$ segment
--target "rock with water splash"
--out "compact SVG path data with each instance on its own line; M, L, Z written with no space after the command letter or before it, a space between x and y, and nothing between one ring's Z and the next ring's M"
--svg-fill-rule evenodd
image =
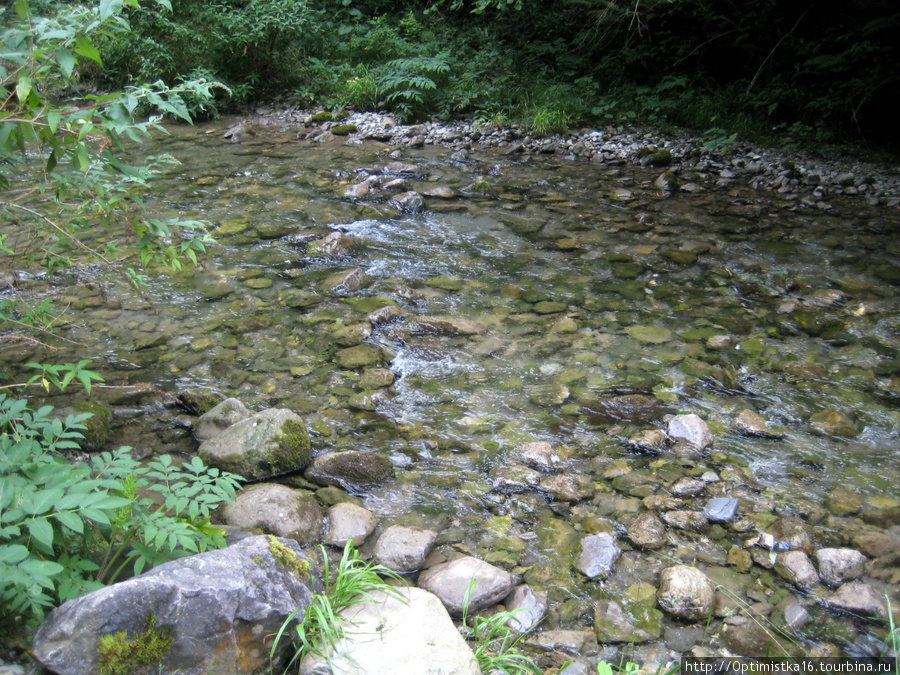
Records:
M581 474L566 473L548 477L540 481L538 489L547 494L555 500L573 503L584 499L588 499L594 495L594 487L592 479L588 476Z
M542 475L537 471L517 462L496 466L491 472L491 483L494 491L507 494L519 493L537 485Z
M747 436L763 438L780 439L784 437L784 434L770 428L767 420L757 413L749 409L743 409L733 423L733 428L740 434Z
M546 471L559 464L562 460L562 454L560 450L554 448L549 442L543 441L533 442L525 443L516 450L515 454L520 461L534 469Z
M514 587L514 578L510 573L474 557L466 556L425 570L419 577L418 586L430 591L439 597L452 616L462 617L468 598L468 611L472 613L495 604L507 596Z
M353 255L359 250L359 243L354 239L340 232L334 231L322 239L311 241L306 250L307 256L318 257L341 257Z
M234 502L226 507L224 513L225 522L229 525L249 530L259 530L282 537L294 539L304 544L314 544L319 541L323 520L323 514L317 501L306 493L279 484L263 483L251 486L239 493Z
M810 419L810 424L814 432L821 435L827 435L845 438L852 438L856 436L858 432L855 422L847 415L835 409L827 409L813 414Z
M375 281L361 268L356 268L344 271L330 277L325 282L325 287L330 294L337 296L344 296L354 293L371 285Z
M411 334L430 335L461 336L478 335L484 333L487 328L482 324L474 320L445 316L422 316L410 321L410 330Z
M398 208L405 213L419 213L423 211L425 207L424 199L421 194L413 190L401 193L392 196L390 200Z

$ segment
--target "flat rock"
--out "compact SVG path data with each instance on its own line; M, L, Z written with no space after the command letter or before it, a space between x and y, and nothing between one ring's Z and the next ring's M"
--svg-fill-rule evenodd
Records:
M515 586L512 575L504 570L472 557L466 556L425 570L419 577L418 586L432 592L439 597L452 616L462 617L466 596L469 596L468 612L471 613L492 606L507 596Z
M864 571L867 558L861 552L854 549L842 548L829 548L816 551L814 556L817 564L820 578L827 586L836 587L860 577Z
M141 575L66 602L50 613L34 639L34 656L45 666L60 675L94 675L99 672L98 637L125 631L131 636L146 632L147 616L155 617L156 629L170 632L173 646L159 662L152 665L152 672L168 675L206 675L210 673L255 674L269 673L269 646L262 637L277 632L290 615L311 605L314 582L308 564L295 541L255 535L226 548L167 562ZM279 659L291 646L285 639L275 655Z
M443 675L481 675L476 658L438 598L427 591L417 588L402 588L393 593L375 591L369 594L365 601L346 608L340 615L346 625L351 626L327 654L327 659L320 656L305 656L300 669L301 675L331 675L336 672L345 675L396 675L400 673L439 673Z
M600 533L584 537L581 541L579 554L576 564L576 568L591 580L610 574L621 552L614 535L610 533Z
M739 500L733 498L720 497L709 500L706 505L703 512L708 521L714 523L729 523L734 521L737 515L737 511L739 506Z
M336 296L344 296L349 295L370 286L374 281L362 268L354 268L336 274L328 278L325 282L325 287L330 294Z
M393 526L386 529L379 537L375 547L374 556L378 563L396 572L403 574L419 571L424 565L425 560L431 551L437 538L437 534L433 531L422 528L399 526Z
M863 618L870 618L887 619L888 615L886 604L882 595L876 592L870 585L856 582L843 584L832 596L825 599L828 606L834 609L850 613Z
M339 350L335 354L335 359L341 368L350 370L379 365L384 361L384 353L377 347L367 344L361 344L354 346Z
M342 548L351 541L358 549L374 530L377 524L377 516L367 509L349 502L343 502L334 505L329 508L326 515L327 522L323 539L326 544Z
M227 524L249 530L256 529L282 537L294 539L304 544L313 544L319 541L323 520L323 516L320 506L314 497L280 484L270 483L264 483L251 486L239 493L234 502L224 509L224 519Z
M660 327L645 325L635 325L626 328L626 333L637 341L646 344L661 344L670 341L674 338L674 334L670 330Z
M662 517L663 521L668 525L675 528L690 531L698 531L703 529L709 524L703 512L688 510L674 510L663 512Z
M233 398L227 398L199 417L195 423L193 429L195 438L201 442L211 439L232 425L251 416L251 412L240 400Z

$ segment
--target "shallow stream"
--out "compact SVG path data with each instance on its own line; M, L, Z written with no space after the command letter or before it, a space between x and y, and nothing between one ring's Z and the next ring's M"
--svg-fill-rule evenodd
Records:
M418 523L440 531L443 543L519 572L551 594L550 628L585 628L594 619L586 598L614 597L673 558L723 566L729 548L754 533L674 531L665 555L628 552L614 575L602 583L588 582L561 560L584 533L619 530L648 494L663 494L676 479L712 471L729 477L745 514L759 514L758 526L782 516L798 516L816 527L823 544L848 543L850 526L828 507L836 488L851 488L885 528L900 523L900 452L900 213L836 198L832 212L797 209L797 201L738 182L665 196L654 184L662 169L473 150L464 158L449 148L394 149L379 143L313 145L277 128L262 129L246 143L230 144L219 125L178 128L152 147L183 162L156 182L148 205L166 217L180 215L208 221L215 239L201 269L188 273L150 272L148 289L156 309L123 289L100 289L87 275L49 290L78 310L65 332L111 384L146 382L171 393L204 386L237 397L254 410L287 406L305 416L317 449L366 449L390 455L397 478L360 495L386 523ZM663 413L697 412L716 436L712 454L697 459L630 449L629 437L663 424L661 415L623 413L617 419L591 413L611 398L631 394L654 395ZM595 495L577 502L554 501L538 490L493 490L496 472L527 441L550 441L566 459L561 472L591 476ZM112 394L118 422L113 441L131 444L142 454L195 448L176 411L145 396ZM418 166L419 175L396 174L420 193L448 187L454 196L426 198L423 212L403 213L384 191L349 200L344 191L395 160ZM337 229L360 244L352 254L309 256L307 245ZM382 349L382 362L342 368L334 355L358 339ZM781 438L750 437L734 431L733 422L744 408L760 413ZM359 267L370 279L360 289L332 289L334 274ZM392 304L401 317L367 330L369 314ZM449 317L473 330L435 328L417 317ZM392 386L377 387L390 376L365 376L377 365L394 373Z

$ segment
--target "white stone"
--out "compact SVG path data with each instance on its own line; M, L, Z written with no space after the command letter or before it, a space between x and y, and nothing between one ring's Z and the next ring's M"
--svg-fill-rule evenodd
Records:
M380 590L371 593L367 601L347 608L341 612L346 628L344 635L330 652L331 668L323 658L312 656L305 658L301 664L300 675L330 675L335 672L344 675L396 675L400 673L414 673L424 675L480 675L477 660L438 598L429 592L415 588L396 589L402 598Z

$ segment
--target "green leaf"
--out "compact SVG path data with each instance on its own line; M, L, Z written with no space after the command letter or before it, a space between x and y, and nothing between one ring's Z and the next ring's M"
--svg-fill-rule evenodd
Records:
M84 524L81 518L76 514L70 511L60 511L54 514L55 519L67 528L79 534L84 534Z
M0 564L15 565L26 559L29 555L29 551L25 546L17 544L5 545L0 546Z
M53 529L49 522L44 518L30 518L25 521L25 525L33 539L37 542L41 544L46 548L52 550L53 536Z
M28 15L29 6L27 0L16 0L15 5L15 9L18 16L23 21L27 19Z
M51 490L39 491L31 502L22 505L24 510L31 515L36 515L45 513L51 510L54 505L64 496L64 490L57 488Z
M61 48L56 51L55 56L65 78L67 79L71 78L77 63L75 56L73 55L71 51L65 48Z
M112 15L119 11L122 5L122 0L101 0L99 9L100 11L100 17L103 22Z
M20 105L26 106L29 97L33 90L33 82L30 77L22 76L18 81L16 87L16 92Z
M86 35L79 35L76 39L76 46L75 53L94 61L102 66L101 54Z

